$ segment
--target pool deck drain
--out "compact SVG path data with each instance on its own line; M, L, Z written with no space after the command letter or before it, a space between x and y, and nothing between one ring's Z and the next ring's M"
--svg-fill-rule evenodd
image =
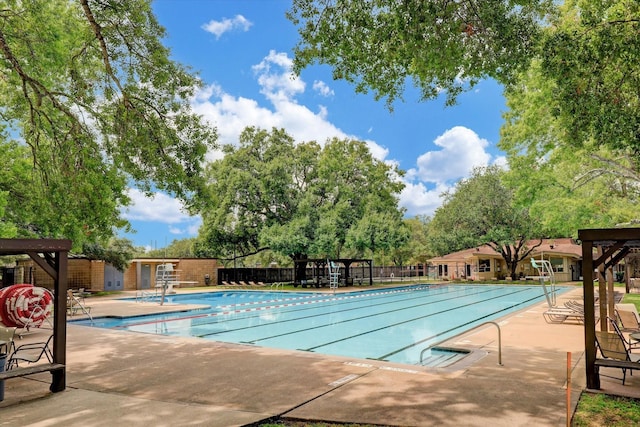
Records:
M567 352L572 352L572 406L584 384L583 328L579 325L545 323L541 314L527 310L510 315L508 323L502 326L503 366L496 365L496 328L481 329L453 340L470 349L486 351L486 355L463 369L445 372L398 364L201 340L99 329L69 324L67 341L67 391L54 394L48 393L49 374L5 381L5 401L0 403L0 426L107 426L125 424L132 426L244 426L282 414L292 418L350 423L384 424L394 426L558 426L566 424L565 389ZM170 310L156 305L143 306L106 299L91 299L92 315L131 315ZM623 388L619 381L602 378L603 391L640 395L640 376L633 375ZM24 338L24 342L41 339L48 331L38 331ZM562 299L580 299L581 288L562 295Z

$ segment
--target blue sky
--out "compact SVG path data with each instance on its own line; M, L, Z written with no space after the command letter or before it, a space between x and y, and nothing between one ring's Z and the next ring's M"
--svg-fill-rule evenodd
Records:
M191 68L203 81L206 87L192 100L193 109L218 128L219 144L235 144L242 129L249 125L267 129L283 128L298 141L323 141L334 136L366 141L375 156L406 171L404 192L400 195L400 205L405 208L409 217L421 214L431 215L441 203L440 194L468 175L473 167L504 162L504 155L497 147L503 113L506 109L501 87L492 81L485 81L460 97L457 106L445 108L443 100L419 102L416 90L408 85L404 101L395 103L393 113L386 108L384 101L375 101L372 94L357 94L353 86L343 81L333 81L329 66L319 65L305 69L297 79L291 76L292 51L298 39L297 29L284 17L291 0L154 0L153 5L157 18L167 31L165 43L171 50L173 59ZM123 235L139 246L160 248L176 239L195 237L202 220L187 215L179 202L168 195L160 193L150 200L133 188L129 193L134 203L122 212L137 233ZM220 152L208 153L208 160L219 158Z

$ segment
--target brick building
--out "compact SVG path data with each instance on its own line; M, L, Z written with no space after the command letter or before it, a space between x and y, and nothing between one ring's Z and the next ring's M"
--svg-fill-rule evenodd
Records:
M156 283L156 271L158 265L171 264L175 274L174 278L181 286L190 287L213 285L217 284L217 277L218 263L216 259L188 258L137 258L132 260L127 270L121 272L103 261L92 260L82 257L70 257L68 261L68 286L73 289L83 288L88 291L127 291L153 288ZM32 283L37 286L50 287L54 284L52 279L38 266L30 259L18 260L13 272L13 283Z

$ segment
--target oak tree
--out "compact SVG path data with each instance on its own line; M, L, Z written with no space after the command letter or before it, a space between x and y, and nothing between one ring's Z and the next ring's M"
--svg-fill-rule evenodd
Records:
M105 2L93 0L6 0L0 11L0 149L11 161L0 176L2 188L9 193L3 219L14 224L20 235L71 238L78 249L84 241L106 240L114 234L114 229L128 226L119 209L130 202L127 195L128 186L136 186L146 192L164 190L178 197L188 206L201 190L201 164L208 148L214 145L216 132L191 110L189 101L202 82L186 68L170 59L170 51L161 43L165 33L152 13L150 0L117 0Z

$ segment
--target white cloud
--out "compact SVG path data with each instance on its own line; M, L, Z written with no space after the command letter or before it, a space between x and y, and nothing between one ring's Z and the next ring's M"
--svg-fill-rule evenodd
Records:
M432 215L435 210L442 204L441 194L450 188L441 183L434 188L430 189L422 182L406 182L404 190L401 192L399 204L406 209L407 216L426 215Z
M190 216L185 210L181 202L163 193L159 192L154 193L153 197L148 197L138 189L130 188L128 194L132 202L130 206L126 207L123 211L123 217L128 220L133 221L145 221L162 223L170 225L169 232L173 234L187 234L191 236L196 235L199 227L202 221L200 216Z
M233 19L224 18L223 20L219 21L212 20L201 26L204 30L213 34L214 34L218 40L224 33L235 30L240 30L245 32L249 30L253 23L249 21L241 15L236 15Z
M417 167L409 169L404 178L406 186L400 197L400 205L406 208L409 216L420 215L432 215L437 207L442 204L441 194L452 189L459 180L470 176L470 172L476 167L488 166L491 162L502 166L506 165L506 159L502 156L493 159L487 150L490 144L487 140L479 137L473 130L460 126L456 126L437 137L433 143L442 149L434 151L429 151L419 156L416 162Z
M479 137L474 131L462 126L457 126L448 130L434 141L435 146L441 146L442 150L426 152L417 159L417 169L411 171L419 179L430 182L444 182L458 179L468 176L470 171L475 167L488 165L492 156L486 150L489 145L488 141Z
M189 216L183 212L183 205L176 199L172 198L165 194L161 193L156 193L154 197L150 198L137 189L132 188L127 192L132 201L131 206L127 207L122 215L129 220L147 220L161 222L170 224L183 222Z
M327 97L329 97L335 95L334 91L324 82L323 81L315 80L313 84L313 89L322 96Z
M270 105L262 107L257 100L240 97L227 93L218 85L213 84L198 92L192 102L195 111L217 127L220 144L236 144L240 134L245 127L252 126L270 130L272 128L283 128L297 141L316 141L321 144L332 137L362 139L353 135L348 135L330 122L327 107L319 106L316 112L297 102L296 97L306 90L306 83L292 72L292 61L286 53L279 53L272 50L267 56L252 68L261 92ZM374 156L383 161L389 153L387 149L370 140L365 140ZM220 152L208 153L209 161L220 157Z

